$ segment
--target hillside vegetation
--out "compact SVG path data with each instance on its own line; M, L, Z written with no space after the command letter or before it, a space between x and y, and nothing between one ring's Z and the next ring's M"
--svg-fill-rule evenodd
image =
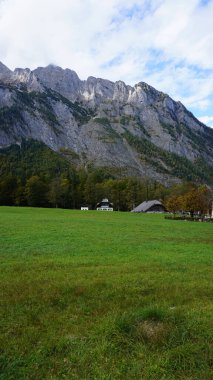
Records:
M145 176L141 177L123 177L118 169L107 166L98 168L90 165L86 168L82 166L78 168L68 160L75 160L75 153L68 149L61 149L61 156L40 142L31 140L22 142L22 146L15 145L0 151L0 205L17 206L52 207L79 209L82 205L86 205L93 209L102 198L109 198L113 204L114 210L125 211L131 210L143 201L150 199L158 199L164 202L172 212L181 210L206 213L211 210L212 202L212 192L210 187L205 185L200 186L198 176L201 171L198 166L195 171L190 163L188 169L191 173L188 179L193 179L194 182L189 181L173 185L169 187ZM185 159L179 159L176 164L176 171L187 170ZM206 171L202 178L211 178L212 173ZM190 195L185 203L179 196ZM198 199L195 195L201 189ZM173 153L174 163L176 158Z
M7 155L9 162L14 153L16 145L26 147L29 141L34 141L33 149L38 160L40 151L39 142L55 155L54 160L67 159L75 168L92 166L98 168L103 168L107 166L118 172L120 177L147 177L166 185L183 180L213 185L212 167L213 163L213 130L202 123L178 101L174 101L169 96L143 82L130 86L121 81L112 82L105 79L90 77L86 80L80 80L74 71L53 66L41 67L32 71L28 69L17 69L11 71L0 63L0 154ZM29 157L28 165L33 160ZM34 171L38 168L35 162Z
M193 223L165 220L163 215L123 213L104 213L93 211L84 212L72 210L4 207L0 207L1 298L2 307L1 312L1 380L90 379L107 380L111 379L172 380L209 380L213 378L212 333L212 296L213 292L212 275L212 254L213 236L212 225L207 223Z

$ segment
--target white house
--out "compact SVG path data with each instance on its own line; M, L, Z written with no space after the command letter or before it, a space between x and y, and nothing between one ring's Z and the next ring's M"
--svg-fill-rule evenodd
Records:
M110 201L106 198L104 199L99 203L96 206L96 210L99 211L113 211L113 204L109 202Z

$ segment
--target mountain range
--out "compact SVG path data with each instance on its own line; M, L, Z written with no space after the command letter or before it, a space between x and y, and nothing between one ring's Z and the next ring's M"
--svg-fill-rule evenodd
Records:
M112 168L119 176L146 176L167 184L173 182L181 180L189 180L213 184L213 130L202 123L178 101L174 101L170 96L143 82L130 86L121 81L113 82L105 79L90 77L86 80L80 80L78 76L74 71L51 65L33 70L17 68L13 72L0 62L0 155L10 152L10 147L17 146L22 150L25 141L38 141L46 147L54 151L77 167L87 168L88 166Z

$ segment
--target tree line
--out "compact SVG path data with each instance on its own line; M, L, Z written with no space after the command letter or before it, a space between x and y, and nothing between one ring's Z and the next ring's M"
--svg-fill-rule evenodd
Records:
M192 184L188 184L186 188L178 193L170 194L167 200L166 205L168 210L174 214L178 212L187 212L193 217L196 213L202 216L206 214L211 214L212 209L213 195L212 190L208 186L204 185L196 186Z
M211 189L204 185L200 186L190 183L183 183L167 187L156 181L146 178L138 178L134 177L122 178L113 178L107 170L103 168L92 169L89 172L83 169L73 169L56 176L57 177L49 177L35 174L25 178L14 175L5 175L0 178L0 205L17 206L48 207L78 209L82 206L87 206L91 209L95 209L97 203L106 197L113 203L114 210L123 211L129 211L145 200L156 199L161 200L166 206L169 211L175 213L179 211L184 211L188 212L192 215L197 212L206 213L211 209L212 195Z
M115 210L125 211L130 210L147 198L164 198L167 190L164 186L154 181L132 177L116 179L109 176L104 169L95 169L89 173L85 170L73 170L68 173L52 178L43 177L38 175L33 175L24 179L14 175L6 175L0 178L0 205L8 205L42 207L53 207L77 209L84 205L88 206L90 209L94 209L97 203L106 197L112 202Z

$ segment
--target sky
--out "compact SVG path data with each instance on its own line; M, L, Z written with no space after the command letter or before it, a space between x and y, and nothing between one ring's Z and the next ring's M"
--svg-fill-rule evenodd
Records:
M11 69L18 67L34 69L39 66L54 64L63 68L69 68L76 71L81 80L91 76L100 77L114 81L122 80L127 84L133 85L141 81L146 82L160 91L167 93L175 100L179 100L202 121L213 128L213 0L83 0L0 0L0 61Z

